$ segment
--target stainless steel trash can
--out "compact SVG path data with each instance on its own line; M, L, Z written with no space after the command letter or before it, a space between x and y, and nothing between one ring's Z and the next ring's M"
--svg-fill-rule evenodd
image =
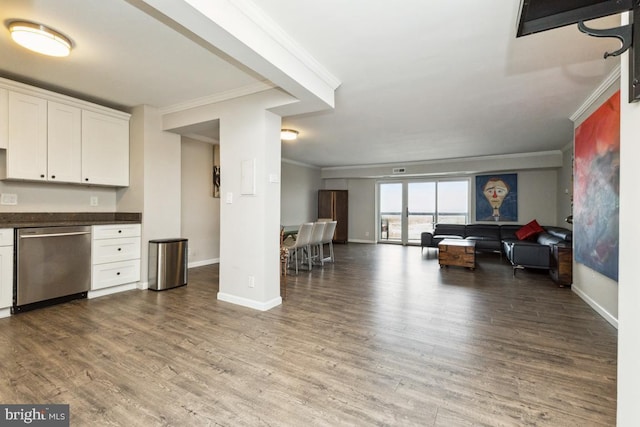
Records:
M149 253L148 276L149 289L158 291L173 288L187 284L188 267L187 269L188 240L182 238L149 240Z

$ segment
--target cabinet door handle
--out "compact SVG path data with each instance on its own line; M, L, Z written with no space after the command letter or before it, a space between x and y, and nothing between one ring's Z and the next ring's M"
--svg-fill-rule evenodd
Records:
M89 178L86 178L84 179L86 183L87 182L89 181Z
M116 275L120 275L122 273L118 272L117 271Z
M45 178L45 176L46 175L42 174L41 173L40 178Z
M55 175L52 175L51 178L54 179L56 178Z
M121 248L116 249L119 251L121 251Z

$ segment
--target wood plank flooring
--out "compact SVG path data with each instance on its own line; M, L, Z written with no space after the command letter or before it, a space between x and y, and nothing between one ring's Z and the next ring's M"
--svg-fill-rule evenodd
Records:
M218 265L190 269L188 286L162 292L134 291L91 300L81 300L0 319L0 403L69 403L72 426L361 426L369 425L444 426L615 426L617 332L569 289L558 288L543 272L519 271L514 279L511 268L495 254L478 254L476 271L455 267L439 268L435 251L421 255L420 248L388 245L336 244L336 263L289 277L287 298L283 305L263 313L216 300Z

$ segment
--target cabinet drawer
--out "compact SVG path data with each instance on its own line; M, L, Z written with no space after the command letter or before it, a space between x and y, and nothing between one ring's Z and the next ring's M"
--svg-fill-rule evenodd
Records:
M140 280L140 259L132 260L96 265L92 266L92 280L91 289L95 290L130 283L136 282Z
M136 259L140 259L140 253L141 249L139 237L131 237L127 238L110 239L98 240L93 240L92 245L92 264L100 264L112 262Z
M6 229L0 229L0 246L13 246L14 242L14 230L10 228Z
M106 225L93 226L93 240L106 239L140 236L141 234L141 228L140 224L112 224Z

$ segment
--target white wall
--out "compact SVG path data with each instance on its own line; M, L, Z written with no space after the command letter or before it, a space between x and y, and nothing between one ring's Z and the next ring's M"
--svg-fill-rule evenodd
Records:
M349 198L349 241L364 243L372 243L376 242L376 214L375 207L370 215L363 216L361 212L361 207L365 206L376 207L376 181L372 179L350 179L347 183L347 187Z
M192 267L219 262L220 254L220 198L212 197L213 191L212 171L213 163L213 145L183 137L181 148L181 218L181 237L188 239L189 251L189 266Z
M135 154L135 162L132 167L139 168L129 193L122 196L121 206L142 206L141 267L141 286L146 286L148 277L148 250L149 240L181 237L181 165L180 161L181 139L179 135L162 131L161 117L157 109L147 106L138 106L133 109L131 120L132 135L130 151Z
M637 426L640 419L640 349L640 284L638 278L638 241L640 241L640 222L637 217L640 210L640 202L638 186L640 182L640 169L637 164L640 157L640 103L628 104L628 52L622 56L621 73L622 102L621 109L620 226L619 294L618 332L619 336L618 357L618 400L617 425L621 427Z
M291 162L283 159L281 166L281 224L287 226L296 225L317 219L317 190L321 188L320 169L315 167L302 165L298 163Z

